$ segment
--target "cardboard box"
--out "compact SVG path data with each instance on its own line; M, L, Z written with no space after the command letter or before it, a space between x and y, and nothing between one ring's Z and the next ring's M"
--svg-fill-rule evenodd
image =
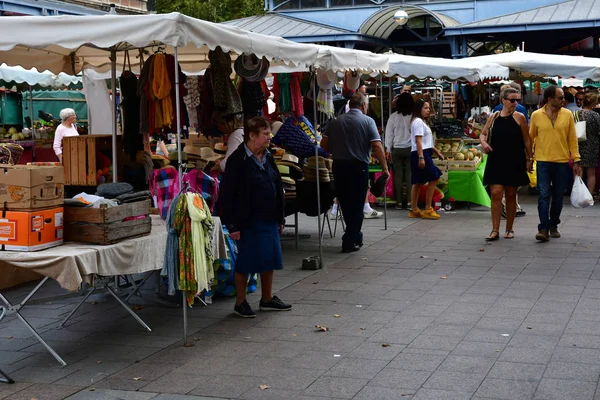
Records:
M0 243L2 250L19 251L36 251L52 247L58 246L63 244L64 216L63 207L47 209L32 211L3 211L0 220Z
M11 210L28 210L53 207L62 206L64 202L64 171L62 166L38 166L16 165L0 165L0 208Z

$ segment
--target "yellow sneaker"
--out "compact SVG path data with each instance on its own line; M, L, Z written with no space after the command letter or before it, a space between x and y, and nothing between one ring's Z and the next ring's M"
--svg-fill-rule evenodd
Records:
M421 210L417 208L416 210L410 210L408 214L408 217L411 218L421 218L422 216L422 212Z
M421 213L421 217L425 219L439 219L440 217L440 215L436 213L434 209L433 208L429 208L427 209Z

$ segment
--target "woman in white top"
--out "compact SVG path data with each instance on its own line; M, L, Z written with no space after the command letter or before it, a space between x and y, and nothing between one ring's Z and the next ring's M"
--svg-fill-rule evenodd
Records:
M62 142L64 137L80 136L79 135L75 125L76 117L75 111L71 108L66 108L61 110L59 115L62 122L56 129L54 138L53 149L59 160L62 164Z
M236 115L234 116L230 115L226 116L220 111L215 111L212 117L212 121L220 132L224 134L224 139L227 149L225 156L215 167L218 171L220 169L221 173L225 171L227 161L229 157L244 141L244 137L243 122L240 117Z
M411 153L411 137L410 128L412 120L412 114L414 106L414 100L410 93L404 92L397 97L396 102L396 111L389 117L385 132L385 146L388 151L388 160L391 156L393 166L396 206L397 209L407 209L408 204L408 193L410 189L411 175L410 155ZM404 191L404 185L407 187Z
M412 184L411 195L411 210L409 213L409 218L437 219L441 218L435 211L432 206L433 194L439 178L442 174L433 162L432 155L434 151L443 160L443 154L433 146L434 144L432 132L427 122L431 109L430 103L423 99L416 100L413 116L413 121L411 127L411 161L412 173L411 180ZM418 208L418 200L421 188L423 184L427 184L425 210L423 211Z

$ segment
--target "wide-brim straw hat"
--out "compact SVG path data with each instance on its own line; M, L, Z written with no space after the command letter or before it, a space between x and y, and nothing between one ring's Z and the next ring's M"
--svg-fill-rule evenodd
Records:
M275 136L283 124L283 123L279 121L276 121L272 123L271 128L272 135Z
M270 65L269 61L264 56L260 59L253 54L251 55L241 54L236 60L234 64L235 73L250 82L260 82L267 76Z
M308 168L316 169L316 167L317 161L315 156L311 156L313 157L308 158L307 165ZM324 158L320 156L318 158L318 163L319 169L327 169L327 166Z
M217 154L224 155L226 154L228 149L226 144L222 143L216 143L214 147L214 152Z
M287 166L296 170L300 172L302 172L302 168L299 167L298 164L297 164L287 161L280 160L282 161L277 160L276 163L278 165L282 165Z
M298 164L299 160L299 158L293 154L287 153L283 155L282 160L283 161L288 161L292 163Z
M195 146L189 145L188 145L184 147L183 152L188 154L188 156L197 157L201 157L201 149Z
M202 147L200 150L200 158L208 162L213 161L215 161L223 156L217 154L211 149L207 147Z
M295 180L287 176L282 176L282 182L287 184L294 185L296 184Z
M320 89L332 89L335 85L337 78L336 73L330 70L317 69L317 83Z

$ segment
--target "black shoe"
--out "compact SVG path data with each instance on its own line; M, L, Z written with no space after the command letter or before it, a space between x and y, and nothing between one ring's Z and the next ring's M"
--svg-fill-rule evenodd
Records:
M363 242L361 241L360 243L356 243L355 246L359 246L357 247L361 248L363 247Z
M522 217L526 215L526 212L523 210L519 210L517 211L516 212L516 217Z
M360 247L357 245L353 245L353 246L348 248L344 248L342 249L342 253L348 253L355 252L360 250Z
M261 298L259 305L261 311L287 311L292 309L292 305L284 303L283 301L276 296L272 296L272 299L268 302L264 302Z
M535 237L536 239L537 240L541 242L545 242L549 241L550 237L547 230L543 229L540 229L538 233L537 233Z
M246 318L252 318L256 317L256 314L252 309L249 304L245 299L243 302L234 306L234 312L241 317Z

